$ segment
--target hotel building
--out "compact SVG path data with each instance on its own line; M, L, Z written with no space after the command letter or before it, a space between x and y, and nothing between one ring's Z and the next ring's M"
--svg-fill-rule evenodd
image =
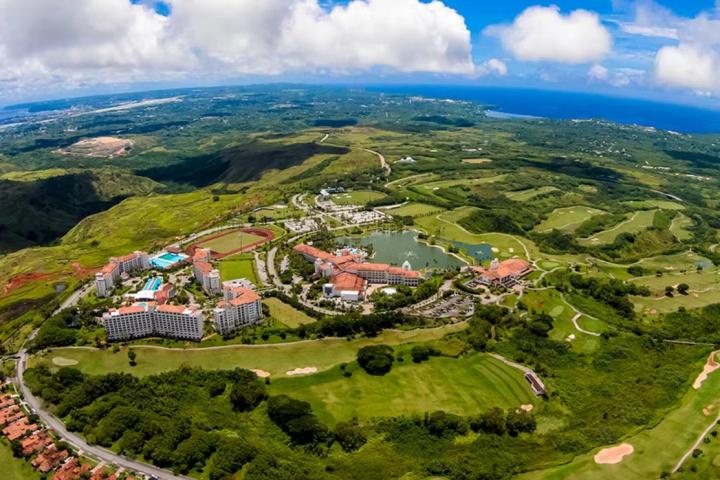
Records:
M402 267L397 267L387 264L366 262L364 255L350 254L335 255L305 244L299 244L293 248L298 253L302 254L307 260L314 263L316 276L329 278L329 283L324 286L325 296L340 297L347 300L358 300L364 297L366 284L385 284L417 287L424 277L420 272L412 270L410 264L406 262Z
M150 268L149 259L149 255L145 252L136 251L135 253L120 257L114 257L110 258L109 263L98 272L95 277L96 292L98 297L108 297L111 293L122 274L137 270L146 270Z
M103 315L103 320L107 334L108 340L113 341L133 339L154 336L158 336L188 340L199 341L203 336L204 318L201 311L195 306L158 305L153 302L141 303L110 310Z
M477 267L472 268L474 272L478 277L478 279L482 284L509 288L517 284L518 281L532 272L533 270L530 264L522 259L514 258L500 262L497 258L493 260L489 268Z
M262 317L262 309L261 298L254 290L241 286L236 286L229 281L223 287L224 299L214 310L215 327L218 332L223 335L228 334L243 328L259 323Z
M207 294L212 295L219 295L222 291L221 279L219 270L215 269L211 263L212 253L210 249L206 249L198 248L193 255L193 272L196 280Z

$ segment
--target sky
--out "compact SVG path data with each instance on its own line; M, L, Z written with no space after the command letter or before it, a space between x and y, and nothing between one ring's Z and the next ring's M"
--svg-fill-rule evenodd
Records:
M645 98L720 108L720 0L557 0L549 3L515 0L0 0L0 104L90 94L185 86L288 82L356 84L451 84L519 87L576 91Z

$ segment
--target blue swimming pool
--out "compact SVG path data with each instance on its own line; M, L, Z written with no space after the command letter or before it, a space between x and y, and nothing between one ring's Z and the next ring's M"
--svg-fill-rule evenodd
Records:
M186 260L188 256L184 254L178 254L166 252L150 259L149 262L153 267L163 269L169 268L177 264Z
M142 290L147 291L155 291L159 290L162 284L162 278L156 277L148 280Z

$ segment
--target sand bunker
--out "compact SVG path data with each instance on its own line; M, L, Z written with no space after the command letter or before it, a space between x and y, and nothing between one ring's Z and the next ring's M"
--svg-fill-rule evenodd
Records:
M73 366L78 364L78 361L61 357L54 357L52 361L54 365L62 367L69 366Z
M483 164L492 162L492 160L487 158L474 158L472 159L463 159L462 161L463 163L472 164Z
M625 456L632 454L634 451L634 447L624 442L623 444L613 447L606 448L601 450L593 457L596 464L618 464L623 460Z
M720 368L720 366L715 360L715 354L718 352L712 352L709 356L705 365L702 372L697 377L693 384L693 388L697 390L701 387L703 382L708 378L709 374Z
M715 406L711 404L703 408L703 415L706 416L706 417L711 415L715 409Z
M524 404L520 406L520 410L527 412L531 412L534 408L535 407L531 404Z
M286 372L286 375L290 376L307 375L316 373L319 370L315 367L308 367L304 368L299 368L289 371Z
M250 369L250 371L251 371L261 378L267 378L271 376L272 375L268 372L260 369Z

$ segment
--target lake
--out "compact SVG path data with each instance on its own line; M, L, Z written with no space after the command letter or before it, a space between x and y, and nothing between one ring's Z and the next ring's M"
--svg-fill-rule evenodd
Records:
M403 232L377 232L361 237L342 237L337 239L342 243L351 246L362 246L373 245L375 253L370 260L379 263L386 263L400 267L406 261L410 262L412 268L417 270L428 269L453 269L467 264L451 254L447 254L443 249L418 241L418 232L409 231Z

